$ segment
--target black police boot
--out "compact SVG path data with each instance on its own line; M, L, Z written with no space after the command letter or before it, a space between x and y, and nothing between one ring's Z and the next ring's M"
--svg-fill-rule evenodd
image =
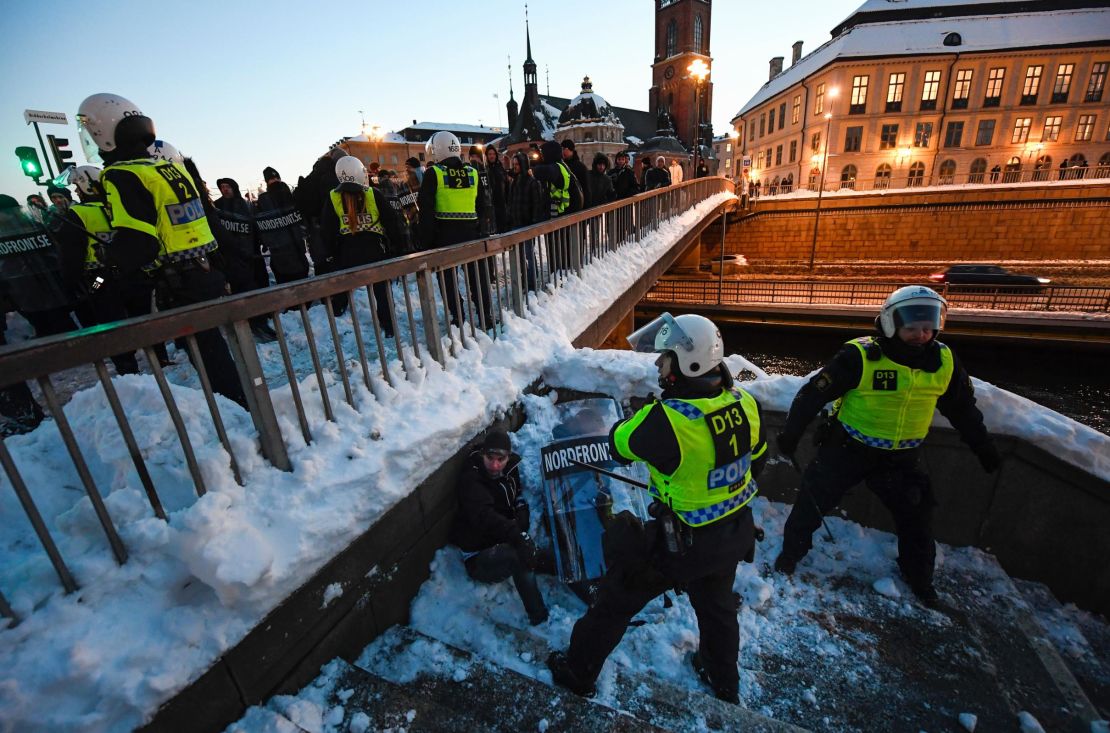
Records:
M571 668L568 657L565 653L556 651L551 653L545 662L552 674L552 678L555 684L583 697L592 697L597 693L593 681L585 681L576 674Z
M712 690L715 697L725 702L738 705L739 701L737 690L735 689L730 690L722 688L714 684L700 656L700 650L690 653L689 658L690 662L700 680Z
M780 555L775 559L774 568L776 571L788 576L792 575L794 572L798 563L798 560L781 552Z
M911 590L924 607L931 609L936 610L942 609L943 605L932 583L928 582L911 584Z

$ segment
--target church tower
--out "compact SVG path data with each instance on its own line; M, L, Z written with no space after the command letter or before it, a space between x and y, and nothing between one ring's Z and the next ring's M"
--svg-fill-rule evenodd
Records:
M696 80L687 69L694 60L700 59L711 68L710 44L711 0L653 0L655 4L655 50L653 66L653 84L649 92L649 111L653 117L658 117L661 111L667 112L673 120L677 137L686 147L693 147L696 136L695 127L699 118L695 111ZM711 122L712 98L712 76L702 82L699 97L700 119L704 126ZM711 144L705 138L711 137L710 127L703 128L703 144Z

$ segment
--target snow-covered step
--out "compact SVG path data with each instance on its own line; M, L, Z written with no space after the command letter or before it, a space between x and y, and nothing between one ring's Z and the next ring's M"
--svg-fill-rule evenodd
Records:
M369 646L355 664L402 686L418 697L430 699L478 718L493 729L516 733L520 731L572 731L576 733L649 733L669 730L538 681L522 673L497 665L469 652L439 641L407 627L393 627ZM461 727L444 730L467 730Z
M707 692L678 685L654 675L645 675L619 663L618 659L612 659L611 666L615 673L613 688L606 697L618 701L620 709L668 730L683 731L688 730L721 731L741 730L768 733L804 733L805 729L771 719L742 707L723 702ZM544 639L525 630L495 622L490 622L498 635L507 641L524 658L538 662L541 667L551 649ZM476 637L460 644L475 655L483 656L484 645Z
M1031 608L1046 637L1053 645L1103 719L1110 720L1110 628L1095 615L1077 608L1073 605L1063 606L1045 585L1030 581L1014 580L1015 585Z

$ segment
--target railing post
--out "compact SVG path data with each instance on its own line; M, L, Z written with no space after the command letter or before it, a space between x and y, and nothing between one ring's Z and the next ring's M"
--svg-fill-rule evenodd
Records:
M436 287L432 280L436 276L427 269L422 269L417 276L417 281L421 313L426 345L433 358L443 366L445 361L439 328L438 316L435 304L434 292Z
M249 412L260 439L260 446L263 456L274 466L282 471L291 472L292 468L276 416L264 374L259 361L249 322L242 320L233 322L231 329L226 334L229 347L232 353L248 405Z
M525 317L524 304L525 274L522 270L526 268L526 263L522 269L521 261L524 256L523 245L518 243L509 250L509 284L511 291L511 299L513 311L520 318Z

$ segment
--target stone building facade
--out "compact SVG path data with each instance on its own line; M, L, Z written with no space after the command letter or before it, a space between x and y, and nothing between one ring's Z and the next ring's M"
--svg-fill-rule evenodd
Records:
M944 0L911 0L895 5L883 0L870 0L834 30L834 38L804 58L797 42L791 66L782 71L782 58L772 59L770 79L732 120L743 154L751 159L750 179L761 183L763 193L782 193L798 187L817 188L823 176L826 188L884 189L929 185L1006 183L1110 176L1110 94L1106 90L1110 64L1110 7L1100 2L1042 2L952 5ZM1022 12L1006 12L1008 5Z

